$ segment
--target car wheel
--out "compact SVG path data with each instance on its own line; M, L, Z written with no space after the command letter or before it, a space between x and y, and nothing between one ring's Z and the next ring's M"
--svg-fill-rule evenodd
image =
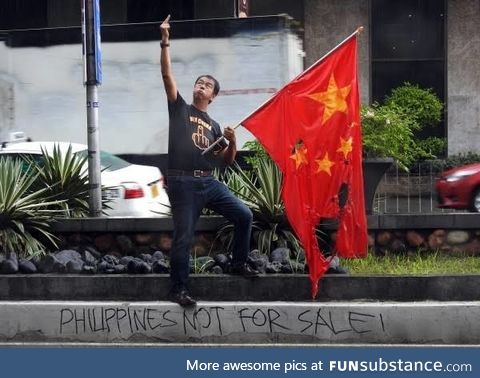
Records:
M471 202L470 211L475 212L480 212L480 188L477 188L474 192L473 197L472 195Z

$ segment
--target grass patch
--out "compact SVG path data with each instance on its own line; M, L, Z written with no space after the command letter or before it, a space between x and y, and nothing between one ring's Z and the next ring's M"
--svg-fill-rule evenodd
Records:
M418 252L417 254L377 256L373 253L369 253L367 257L363 259L341 259L341 265L347 269L351 275L379 274L386 275L409 275L442 274L480 274L480 258L469 256L449 256L438 253L434 253Z

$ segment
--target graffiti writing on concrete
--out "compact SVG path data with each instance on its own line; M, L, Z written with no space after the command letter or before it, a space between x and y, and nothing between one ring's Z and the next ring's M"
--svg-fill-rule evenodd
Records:
M292 307L287 310L273 307L233 307L226 308L219 306L198 307L190 310L163 309L159 307L112 307L94 306L88 307L74 306L60 309L59 318L59 333L64 334L88 334L101 333L130 334L138 333L155 334L165 333L202 336L203 335L222 335L234 332L253 333L282 333L304 335L323 335L334 336L347 333L360 335L371 332L385 332L385 324L382 314L320 307L316 308L305 309Z

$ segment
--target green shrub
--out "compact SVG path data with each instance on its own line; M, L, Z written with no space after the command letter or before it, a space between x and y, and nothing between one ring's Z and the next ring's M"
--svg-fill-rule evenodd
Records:
M391 94L386 97L385 101L385 105L390 106L396 106L404 110L405 114L419 125L414 129L421 129L428 126L435 126L441 121L443 108L443 104L442 103L432 89L425 89L421 88L417 85L406 82L403 85L392 90Z
M426 138L417 140L417 144L421 150L426 152L428 156L427 157L431 156L438 157L442 157L446 156L447 152L447 142L445 138L433 137L428 137Z
M364 157L390 157L394 158L400 167L407 170L412 162L416 160L417 154L416 147L413 133L408 118L404 117L397 111L387 106L383 106L376 104L369 106L363 106L361 110L363 149Z
M443 105L431 89L424 89L406 82L403 86L393 89L391 94L387 96L384 104L375 103L370 106L363 106L361 110L361 116L363 140L363 151L365 157L393 157L401 169L408 170L415 161L435 158L439 156L445 156L446 142L444 138L433 137L421 138L417 135L425 126L436 126L441 119Z

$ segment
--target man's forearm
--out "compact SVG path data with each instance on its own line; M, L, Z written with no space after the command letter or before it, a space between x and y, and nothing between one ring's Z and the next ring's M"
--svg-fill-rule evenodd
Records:
M230 142L226 149L224 151L223 157L226 164L230 165L231 164L232 164L235 159L236 153L237 151L235 142Z
M166 43L162 38L161 47L161 55L160 59L161 63L161 70L162 76L172 76L172 71L169 47L169 42L167 39Z

